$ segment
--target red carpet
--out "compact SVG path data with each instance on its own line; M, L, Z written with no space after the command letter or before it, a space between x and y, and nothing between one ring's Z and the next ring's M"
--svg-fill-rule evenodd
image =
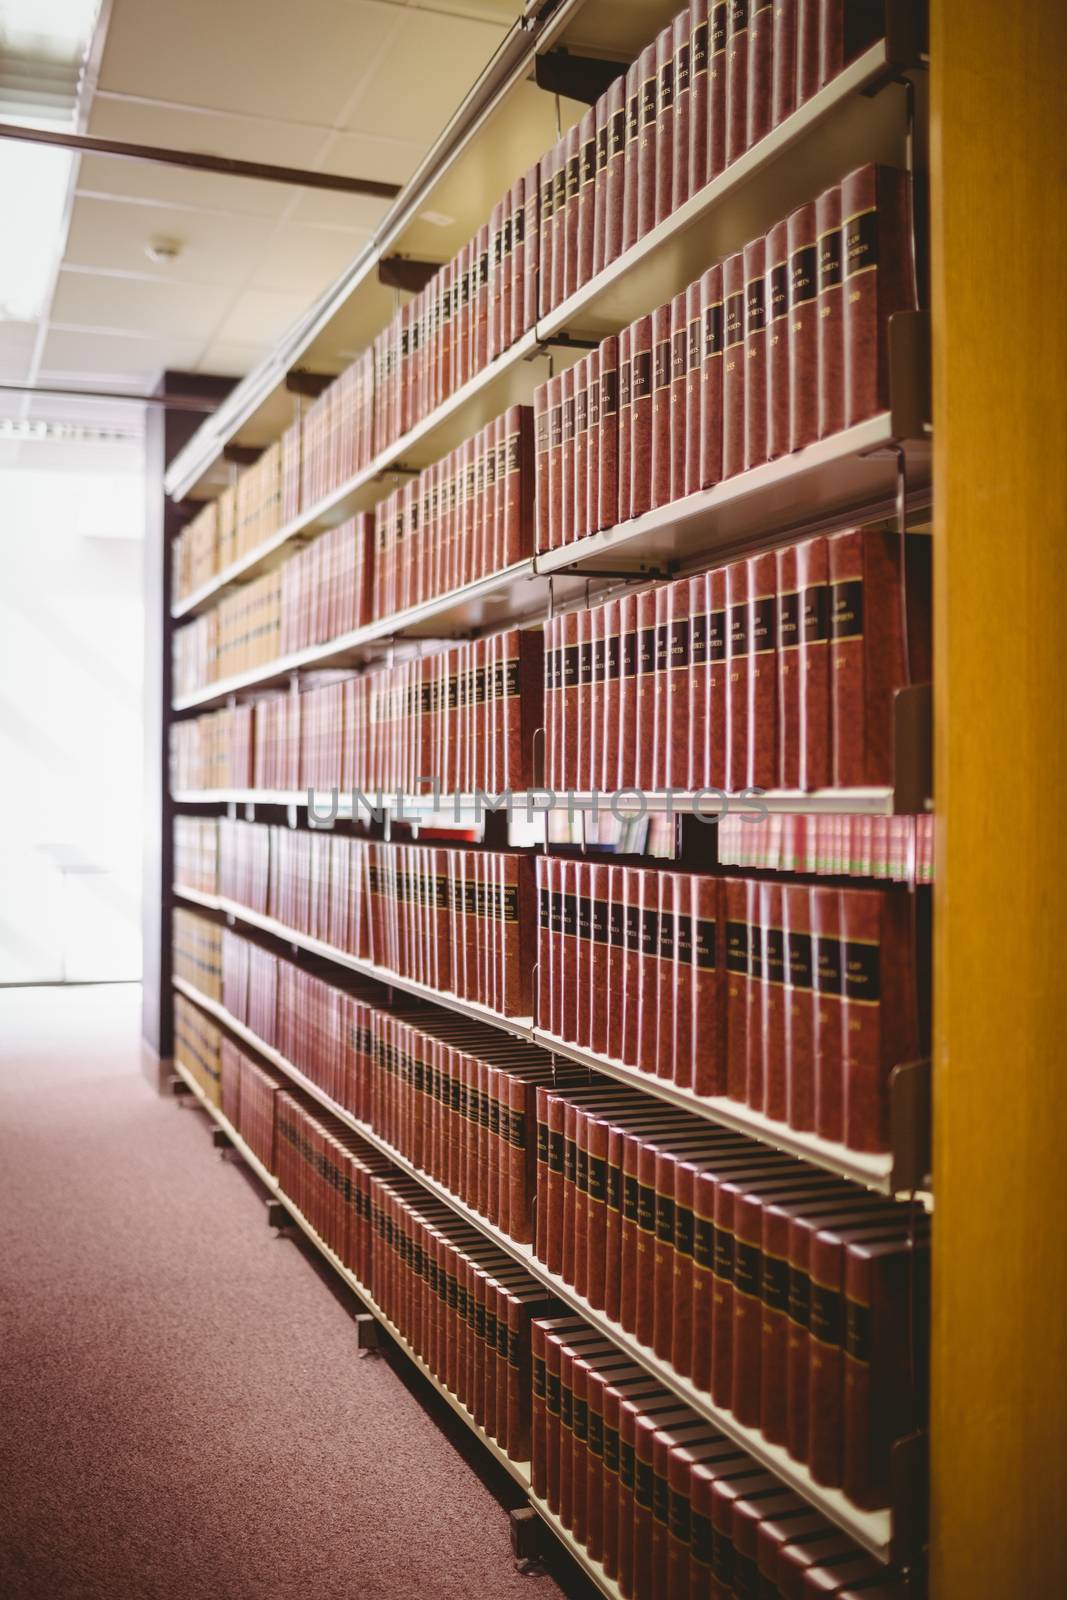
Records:
M350 1297L324 1280L304 1249L271 1233L259 1192L239 1165L212 1152L204 1113L154 1098L138 1068L139 990L112 988L0 991L0 1594L7 1600L296 1600L418 1600L447 1595L558 1600L552 1577L525 1578L513 1567L506 1511L484 1481L500 1473L436 1398L427 1403L449 1419L452 1438L444 1436L421 1402L432 1390L396 1360L357 1358Z

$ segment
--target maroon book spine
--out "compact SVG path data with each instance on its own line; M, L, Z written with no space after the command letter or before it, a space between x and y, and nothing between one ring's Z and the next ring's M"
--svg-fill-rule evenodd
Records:
M674 969L673 986L674 998L671 1019L671 1035L667 1060L667 1075L680 1087L691 1088L693 1084L696 973L694 957L696 878L688 874L675 874L674 878L673 899L673 957Z
M689 0L690 40L689 71L690 95L689 114L688 195L698 194L708 180L709 135L708 125L709 49L709 0Z
M743 470L745 454L745 301L744 260L742 252L736 252L722 263L723 311L723 365L722 410L723 418L722 477L727 478Z
M672 451L671 428L672 393L672 306L668 303L658 307L652 314L652 372L650 502L652 507L662 506L671 500Z
M727 77L729 16L735 0L709 0L708 125L708 179L718 176L726 166L727 122Z
M576 256L574 289L587 283L593 274L595 247L595 190L597 163L597 115L595 107L590 107L578 123L578 139L579 151L576 235Z
M819 85L819 11L826 0L797 0L797 84L796 93L797 105L801 106L812 97Z
M720 907L719 880L705 875L694 875L691 880L692 931L691 936L692 965L691 994L692 1086L698 1095L722 1095L728 1092L724 1009L722 1004L724 946Z
M554 263L553 256L554 234L553 216L555 201L555 175L559 149L558 143L541 160L539 166L540 198L538 222L539 244L538 277L538 303L539 313L543 318L553 307L553 281Z
M598 353L600 394L597 490L597 518L594 525L597 530L612 527L620 520L619 499L619 336L611 335L601 343Z
M553 859L543 855L537 861L538 919L538 973L535 1015L538 1027L551 1030L552 904Z
M656 94L657 98L656 119L654 199L653 225L658 225L669 216L674 206L675 84L675 24L670 24L662 30L656 39Z
M749 953L750 935L746 880L729 878L724 881L725 949L726 1092L731 1099L744 1103L746 1096L749 1009Z
M632 384L633 368L632 355L634 324L623 329L618 336L618 410L617 433L617 522L624 522L631 517L632 403Z
M888 1077L895 1065L912 1057L918 1048L914 986L914 961L906 896L900 891L849 889L840 891L843 1006L846 1012L843 1040L844 1139L849 1148L868 1152L888 1149Z
M542 191L542 176L541 165L537 164L525 175L521 247L522 251L521 281L523 295L516 302L517 325L515 331L516 339L536 324L538 314L541 234L540 223L540 210Z
M829 562L827 539L819 537L797 546L797 583L800 599L800 638L799 661L800 703L800 787L807 791L827 787L831 782L832 766L831 755L830 589L828 584Z
M586 510L588 463L589 423L588 389L589 379L589 361L586 355L573 366L575 399L574 443L573 447L574 461L572 485L571 540L582 538L588 530L586 523Z
M668 620L666 705L664 785L684 789L688 777L689 731L686 720L691 662L691 643L690 586L686 580L671 583L668 589Z
M841 1142L844 1129L843 1052L843 982L841 932L841 891L819 886L811 889L811 919L815 989L813 1040L814 1068L814 1130L823 1138Z
M688 356L687 291L682 291L674 297L671 303L670 341L671 349L670 421L669 425L670 463L669 498L673 500L682 498L686 491L688 374L689 370Z
M653 317L646 315L633 324L631 354L630 416L631 447L630 452L630 515L635 518L648 511L651 505L652 473L652 431Z
M786 1053L785 1006L786 950L784 924L783 885L765 881L760 884L760 915L763 928L763 955L764 975L761 993L761 1026L764 1054L764 1113L782 1123L787 1119L788 1087Z
M551 222L552 234L551 248L552 268L551 307L558 306L565 297L567 262L566 246L568 202L568 164L573 138L569 131L557 142L553 174L553 198Z
M685 291L685 375L683 429L680 450L676 449L676 463L680 458L682 478L679 494L686 495L697 492L701 486L701 408L703 357L702 341L703 325L701 306L701 280L695 280Z
M639 645L637 614L637 596L624 593L619 602L619 669L615 719L607 743L609 754L615 750L615 758L608 771L605 781L605 788L626 787L634 782L636 761L636 700Z
M709 591L708 653L708 721L709 781L712 786L725 790L728 784L729 744L728 711L729 639L730 628L727 595L727 568L720 567L710 572Z
M678 209L688 199L691 192L690 186L691 48L691 15L687 6L673 21L673 39L674 115L671 191L671 209Z
M818 438L825 438L841 429L844 415L844 329L842 273L841 189L835 185L821 194L816 202L817 284Z
M749 0L748 45L747 128L747 145L751 147L767 135L774 124L773 113L773 80L774 0Z
M562 542L562 445L563 401L562 386L564 373L550 379L547 385L546 406L548 418L548 443L544 478L547 482L547 515L543 518L547 532L547 548L557 548Z
M906 682L902 615L900 608L900 540L894 533L855 529L833 536L829 541L831 722L833 737L833 783L839 787L892 783L892 704L894 690Z
M787 220L787 244L789 268L788 342L789 376L789 449L794 451L812 442L818 435L818 338L816 206L811 201L792 213Z
M801 600L798 581L798 552L796 546L789 546L777 552L777 630L778 652L778 786L794 790L800 786L801 756Z
M583 534L589 534L599 529L600 433L600 349L596 348L590 351L585 358L586 382L587 433L584 484L579 486L579 521Z
M708 488L718 483L723 475L724 420L723 412L724 324L723 269L718 263L703 274L700 281L701 331L700 335L701 355L699 482L695 487Z
M749 878L746 882L746 914L748 929L749 982L747 995L745 1101L751 1108L763 1112L765 1102L765 1079L764 1072L765 1052L762 1031L762 987L765 981L764 937L765 930L761 915L761 883Z
M580 677L578 622L579 614L573 611L564 614L561 619L563 650L561 757L560 788L576 788L578 752L578 705Z
M643 875L636 869L623 868L623 901L625 938L623 1001L624 1014L622 1060L629 1065L637 1065L639 1058L640 1030L640 984L642 965L640 887Z
M772 228L766 237L766 273L765 290L766 338L766 459L771 460L790 452L789 307L788 224L782 220Z
M637 198L636 237L643 238L656 223L656 192L658 91L657 44L654 42L645 48L638 60L640 72L640 125L636 167Z
M851 426L889 407L889 319L894 313L915 308L913 252L910 219L910 175L890 167L866 165L843 180L841 188L842 238L841 246L844 281L844 426Z
M623 247L624 215L625 208L624 189L625 160L627 144L627 86L631 75L628 71L625 76L614 80L607 93L607 166L604 185L604 266L614 261Z
M654 785L654 743L655 733L657 633L656 628L656 592L651 589L638 594L636 612L637 650L636 667L636 699L634 709L634 771L628 783L642 789L651 789Z
M747 147L748 118L747 107L749 45L749 0L729 0L728 11L726 54L725 163L729 166L742 155Z
M623 161L623 211L620 253L630 248L638 239L638 158L641 139L641 126L642 84L647 51L631 64L625 76L626 140Z
M593 239L590 275L595 277L602 271L606 263L607 219L607 183L610 147L610 91L601 95L594 106L594 171L592 204L593 216Z
M775 787L777 779L777 713L776 560L773 551L748 558L749 571L747 733L746 784L766 789Z
M560 499L559 544L566 544L572 541L574 536L573 524L575 471L576 368L571 366L561 374Z
M739 792L748 783L748 746L749 732L748 709L749 687L749 568L745 558L730 564L726 571L727 638L726 685L726 739L727 753L725 787L729 792Z
M772 59L772 98L771 127L777 127L796 107L797 0L774 0Z
M593 693L592 679L593 627L597 612L583 609L575 613L578 644L578 681L577 696L575 786L580 793L590 790L589 775L591 706Z
M745 284L744 395L744 465L746 470L761 464L767 459L767 328L765 239L761 238L746 244L743 254L743 268Z

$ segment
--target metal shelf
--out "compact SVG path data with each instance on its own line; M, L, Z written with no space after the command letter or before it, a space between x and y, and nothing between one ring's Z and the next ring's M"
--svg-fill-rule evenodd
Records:
M542 1265L529 1245L520 1244L417 1167L367 1125L347 1113L279 1053L230 1016L223 1006L209 999L178 978L174 986L224 1024L339 1119L526 1268L529 1273L641 1365L696 1412L748 1450L750 1454L884 1563L891 1559L892 1519L891 1511L865 1512L856 1507L839 1491L816 1484L808 1471L782 1448L768 1443L758 1431L737 1422L734 1417L616 1322L594 1307L562 1278Z

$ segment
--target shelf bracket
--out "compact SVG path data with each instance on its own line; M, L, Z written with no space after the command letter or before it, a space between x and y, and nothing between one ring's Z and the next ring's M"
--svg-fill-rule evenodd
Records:
M383 286L414 294L420 292L437 274L442 264L438 262L418 260L399 255L380 258L377 268L378 280Z
M246 467L255 463L263 453L263 447L244 445L231 442L224 446L222 456L227 463L241 467Z
M288 393L312 400L318 398L335 380L335 375L315 372L296 366L288 371L285 378L285 388Z
M628 68L628 62L598 57L571 54L566 48L560 47L535 58L535 81L538 87L548 92L589 105L595 104L616 79L625 75Z
M920 815L925 813L932 791L932 687L930 683L919 683L895 690L893 705L893 810L896 815Z
M913 1192L929 1188L931 1174L931 1064L928 1059L899 1065L892 1070L889 1080L890 1106L890 1142L893 1155L891 1181L894 1193Z

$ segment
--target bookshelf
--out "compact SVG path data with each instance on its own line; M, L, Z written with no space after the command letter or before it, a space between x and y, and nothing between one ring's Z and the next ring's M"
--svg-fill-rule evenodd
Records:
M498 572L171 699L165 719L250 700L278 685L295 689L315 674L358 669L588 608L591 603L866 522L925 530L933 498L928 319L922 312L904 312L889 323L888 401L865 419L705 488L551 549L541 548ZM484 367L332 489L287 518L269 537L166 606L168 649L171 625L207 615L219 600L274 569L310 538L378 505L411 475L436 463L512 404L529 403L546 377L564 372L598 341L679 294L706 268L867 162L926 169L926 73L916 5L884 0L885 33L721 173L549 310ZM264 367L245 380L169 463L163 482L172 500L197 500L224 486L226 445L265 447L291 425L295 406L286 378L296 366L327 374L383 331L401 301L380 282L379 266L395 257L449 256L473 236L502 191L577 122L583 105L546 94L535 82L558 48L629 62L674 15L677 4L565 0L559 6L530 5L365 252ZM554 1059L649 1096L650 1116L679 1111L750 1140L754 1153L781 1152L890 1201L903 1196L929 1209L929 1063L902 1058L892 1078L892 1150L872 1156L791 1128L725 1096L704 1096L551 1033L533 1015L513 1017L394 972L221 895L173 883L172 898L269 938L299 959L309 958L546 1051ZM867 1512L721 1406L519 1245L333 1100L269 1043L180 977L172 988L510 1258L564 1306L818 1512L878 1563L904 1566L909 1595L919 1596L924 1539L919 1437L903 1441L894 1469L912 1480L912 1500L894 1490L891 1505ZM855 787L771 788L760 799L769 815L886 817L919 814L930 807L929 691L922 710L896 711L893 781ZM606 1596L620 1591L533 1488L527 1467L510 1459L423 1361L184 1067L177 1070L270 1191L450 1404L508 1469L544 1521ZM290 829L305 815L313 828L323 792L235 787L172 791L171 806L253 820L258 808L283 808ZM405 823L423 832L470 825L471 796L399 795L386 804L385 842ZM702 795L653 788L633 797L630 810L662 818L703 808ZM431 206L452 219L435 239L419 214ZM350 795L326 801L341 825L354 824ZM593 811L596 798L583 786L569 803L578 814Z

